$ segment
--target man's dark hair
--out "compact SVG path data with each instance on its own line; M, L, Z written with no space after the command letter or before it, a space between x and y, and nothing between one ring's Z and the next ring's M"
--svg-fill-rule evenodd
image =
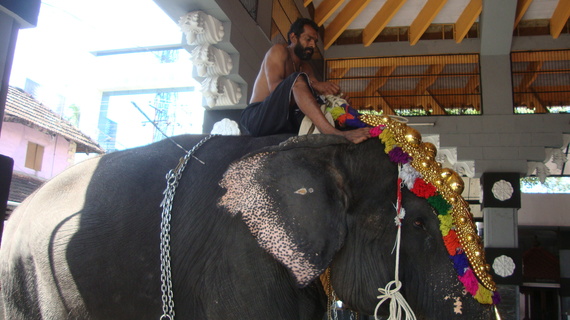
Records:
M318 31L319 27L318 26L313 20L306 18L299 18L292 24L288 33L287 32L288 40L288 44L291 44L290 34L293 33L298 37L304 32L304 25L308 25L314 29L314 30Z

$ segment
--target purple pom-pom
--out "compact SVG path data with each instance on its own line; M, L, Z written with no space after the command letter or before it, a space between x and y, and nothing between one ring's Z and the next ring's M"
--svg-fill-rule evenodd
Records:
M355 117L357 117L361 114L356 110L354 109L350 106L346 106L346 109L345 107L346 112L354 116Z
M500 303L501 302L501 298L499 293L497 292L499 291L495 291L493 294L492 299L494 305L495 303L495 305Z
M405 152L400 148L402 147L394 147L389 153L389 157L392 162L405 164L409 162L412 158Z

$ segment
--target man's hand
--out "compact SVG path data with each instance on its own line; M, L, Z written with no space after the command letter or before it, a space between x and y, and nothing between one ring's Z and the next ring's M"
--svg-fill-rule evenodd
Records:
M360 143L370 138L370 128L359 128L357 129L345 131L341 131L343 136L348 140L356 144Z
M340 92L340 86L335 83L328 81L326 82L312 82L311 85L316 92L322 95L338 95Z

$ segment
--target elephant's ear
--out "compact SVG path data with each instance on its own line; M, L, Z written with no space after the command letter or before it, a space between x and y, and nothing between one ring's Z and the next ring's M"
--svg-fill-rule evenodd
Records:
M293 274L299 286L306 286L322 273L331 262L334 255L342 246L346 232L346 223L345 216L348 193L342 171L335 162L337 146L328 146L317 149L304 147L296 148L287 147L279 151L270 151L248 156L232 164L219 184L228 191L219 201L219 205L226 208L232 215L241 217L259 244Z

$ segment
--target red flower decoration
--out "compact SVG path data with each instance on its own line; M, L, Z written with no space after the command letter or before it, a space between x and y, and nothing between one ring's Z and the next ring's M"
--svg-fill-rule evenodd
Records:
M443 237L443 238L446 248L450 256L456 255L457 252L461 245L460 244L459 240L455 231L454 230L450 230L447 235Z
M339 126L344 127L345 125L346 120L353 119L355 117L348 113L345 113L337 118L337 123L338 121Z
M436 187L430 184L425 182L423 179L419 178L415 180L414 185L411 191L416 195L423 198L428 198L436 195L437 190Z

